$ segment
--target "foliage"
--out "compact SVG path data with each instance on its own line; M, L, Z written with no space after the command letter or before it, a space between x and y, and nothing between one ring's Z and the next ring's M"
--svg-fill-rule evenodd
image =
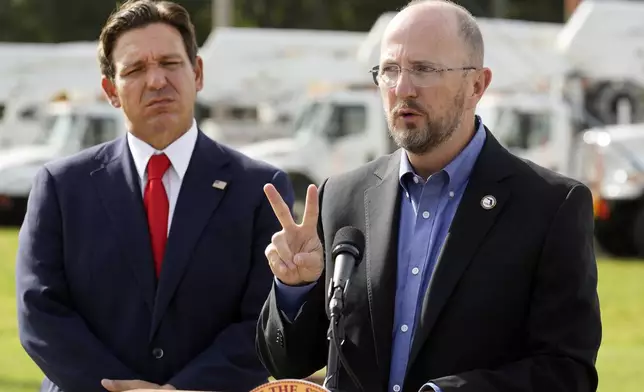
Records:
M46 42L97 41L102 25L120 1L113 0L0 0L0 42ZM408 0L269 0L231 0L234 4L234 26L257 27L367 31L383 12L399 10ZM496 8L499 16L521 19L560 22L563 17L562 0L462 0L457 2L469 9L476 16L491 16ZM186 8L192 16L200 45L206 39L211 30L213 13L211 7L216 0L175 0Z

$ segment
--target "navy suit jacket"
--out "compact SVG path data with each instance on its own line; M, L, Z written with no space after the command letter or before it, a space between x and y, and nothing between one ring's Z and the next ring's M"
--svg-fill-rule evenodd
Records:
M274 280L263 252L274 234L281 228L263 192L264 184L272 182L292 207L293 191L285 173L264 163L258 162L211 140L200 132L177 202L160 277L156 279L140 183L125 137L84 151L74 156L46 164L38 173L29 197L28 210L20 234L16 273L19 331L22 345L46 376L41 391L84 392L105 391L100 382L102 378L121 379L139 379L160 384L170 383L178 389L245 392L266 381L268 374L257 357L254 344L256 321ZM228 183L224 190L212 186L216 179Z

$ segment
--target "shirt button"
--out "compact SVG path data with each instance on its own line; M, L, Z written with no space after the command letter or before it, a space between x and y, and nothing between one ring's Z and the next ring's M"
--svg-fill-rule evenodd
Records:
M419 269L418 267L414 267L412 270L412 274L415 275L417 275L419 273Z
M395 392L399 392L401 389L400 385L394 385L393 387L393 391Z
M152 354L155 359L161 359L164 355L164 351L160 348L155 348L152 350Z
M403 333L408 331L408 326L405 324L404 323L401 327L401 330Z
M449 192L449 197L452 198L454 197L454 192L452 191Z
M418 177L413 177L413 179L414 183L418 184L419 182L419 181Z
M426 219L430 217L430 213L428 211L424 211L422 215L424 219L425 218Z

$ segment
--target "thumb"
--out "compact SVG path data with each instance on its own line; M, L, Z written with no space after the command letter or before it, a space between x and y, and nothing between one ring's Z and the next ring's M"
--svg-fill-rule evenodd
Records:
M102 379L101 381L101 385L106 389L109 391L116 391L117 386L114 384L116 384L113 380L107 379Z
M297 267L309 269L320 268L320 264L321 262L318 255L314 253L297 253L294 257L294 262Z

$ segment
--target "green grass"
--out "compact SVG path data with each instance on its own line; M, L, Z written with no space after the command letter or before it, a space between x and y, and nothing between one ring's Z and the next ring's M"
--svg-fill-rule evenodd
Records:
M24 351L19 343L17 329L15 292L14 269L17 244L17 231L13 230L0 229L0 391L7 392L38 392L42 374Z
M600 380L599 392L640 392L644 383L643 365L644 361L644 262L639 261L599 259L599 291L604 329L603 340L597 363ZM42 375L39 370L24 352L19 343L17 335L15 300L14 267L17 242L17 231L0 228L0 392L37 392Z

